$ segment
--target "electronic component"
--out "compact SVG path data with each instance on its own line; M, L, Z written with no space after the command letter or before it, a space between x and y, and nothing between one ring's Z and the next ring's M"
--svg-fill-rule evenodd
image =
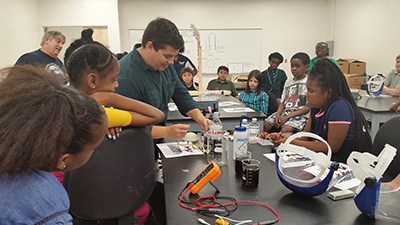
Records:
M354 196L354 192L350 190L338 190L340 191L336 191L330 192L328 194L328 198L329 198L335 201L338 200L340 200L353 197Z
M211 224L207 222L203 219L202 218L198 218L198 222L205 225L211 225Z
M218 112L218 105L219 105L217 100L198 100L196 101L200 110L204 116L212 114L214 112Z
M211 182L217 179L221 174L220 168L219 167L215 162L211 162L198 176L191 181L191 182L193 185L193 186L190 190L192 194L196 194L209 182Z
M221 219L217 219L215 222L215 225L230 225L230 223L229 222L224 220L223 222Z

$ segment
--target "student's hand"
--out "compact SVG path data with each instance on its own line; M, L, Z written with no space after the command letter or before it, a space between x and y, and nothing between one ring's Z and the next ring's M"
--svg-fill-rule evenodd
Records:
M122 131L122 127L112 127L108 129L107 133L107 137L111 140L116 140L119 136L120 132Z
M276 115L275 118L274 127L277 128L281 127L281 119L280 115Z
M275 146L279 146L280 144L285 142L288 138L288 136L283 134L280 132L278 133L272 133L271 136L271 141L274 145Z
M114 93L110 92L97 92L90 94L90 98L91 96L97 102L101 105L106 105L104 106L111 105L112 105Z
M398 104L393 104L395 105L392 105L389 109L397 114L399 114L398 109Z
M182 139L187 133L190 126L189 124L174 124L174 125L167 127L168 132L167 130L168 135L167 136L174 139Z
M399 88L395 88L393 91L393 96L400 96L400 89Z
M286 116L282 118L281 119L280 125L282 126L287 122L289 118Z

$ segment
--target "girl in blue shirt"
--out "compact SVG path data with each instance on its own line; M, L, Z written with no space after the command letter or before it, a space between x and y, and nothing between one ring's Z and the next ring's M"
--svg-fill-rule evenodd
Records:
M241 101L247 105L265 114L269 113L268 112L268 106L269 96L263 90L263 78L261 72L258 70L253 70L249 73L248 77L247 84L245 91L240 94L239 99Z
M317 134L326 140L330 146L332 151L332 160L346 163L347 158L353 150L361 152L367 151L371 151L372 147L371 139L367 123L363 115L357 106L350 92L350 90L343 74L333 61L326 58L317 61L311 71L306 84L307 88L306 98L309 106L311 107L310 112L310 118L305 127L304 131L311 132ZM303 138L292 141L292 144L298 145L317 152L323 152L327 153L327 146L323 143ZM282 134L271 134L275 146L286 141L287 136Z

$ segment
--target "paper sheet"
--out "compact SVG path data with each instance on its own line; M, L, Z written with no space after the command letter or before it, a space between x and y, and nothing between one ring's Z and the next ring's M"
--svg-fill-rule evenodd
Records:
M176 142L173 142L169 143L157 144L163 154L164 154L165 158L171 158L187 156L194 155L203 155L204 153L198 150L195 150L191 145L186 142Z
M224 102L219 102L219 107L223 107L235 105L239 105L241 103L231 101L228 101Z
M393 97L391 95L383 94L380 95L372 98L388 98ZM365 97L372 97L370 95L366 94L360 94L360 96Z
M233 113L248 112L256 112L252 109L247 107L240 107L238 108L223 108L223 110L227 113Z

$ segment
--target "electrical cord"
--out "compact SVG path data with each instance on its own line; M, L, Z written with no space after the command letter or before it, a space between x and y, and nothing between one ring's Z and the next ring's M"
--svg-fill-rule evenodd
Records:
M192 207L181 204L183 203L182 199L187 193L194 185L190 182L188 182L184 189L181 192L178 197L178 202L181 207L186 209L195 210L201 214L207 216L212 213L214 214L223 213L234 211L238 208L238 203L250 203L259 205L267 207L276 217L276 220L271 220L250 224L253 225L265 225L277 223L279 220L279 216L269 205L262 203L254 201L246 200L236 200L231 197L218 197L210 195L205 196L201 197L196 200L196 207ZM233 200L232 202L222 204L217 202L217 198L223 198ZM229 210L225 207L235 205L235 207L233 210ZM184 202L186 204L190 204L192 203ZM208 201L205 203L202 201Z

